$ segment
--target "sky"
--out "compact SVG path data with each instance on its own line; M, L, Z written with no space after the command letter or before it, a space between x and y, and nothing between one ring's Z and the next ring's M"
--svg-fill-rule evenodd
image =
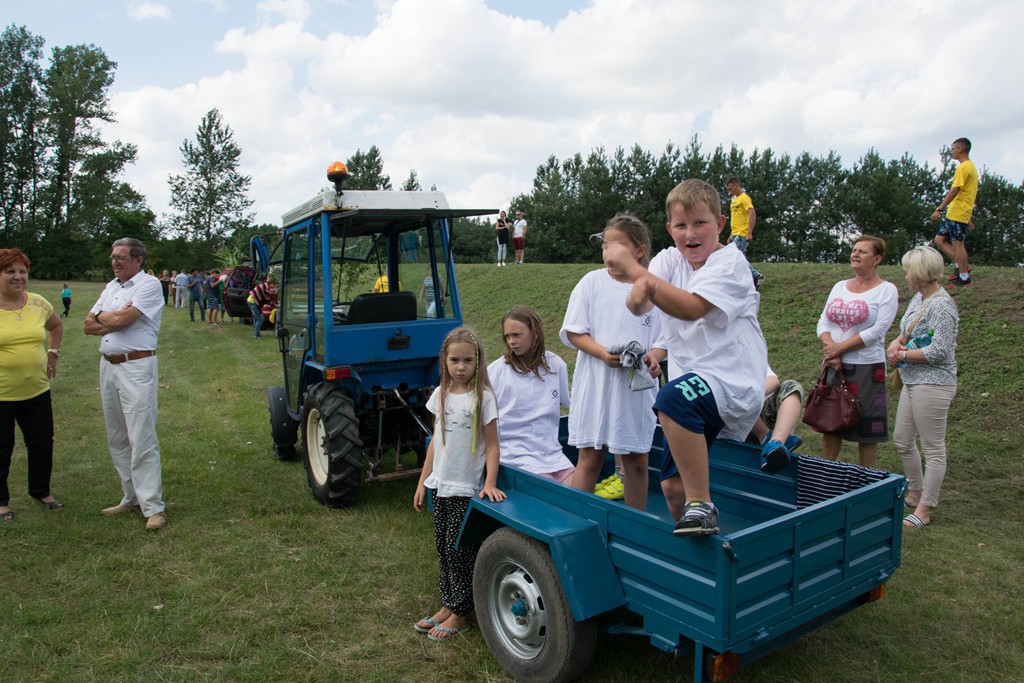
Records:
M316 195L326 184L326 166L376 144L395 187L415 170L424 189L436 184L455 208L508 208L513 196L531 191L536 169L552 155L562 159L603 146L608 153L637 144L658 156L669 141L682 147L696 134L706 153L720 145L793 154L837 152L850 167L872 147L888 160L909 153L919 162L939 163L939 150L961 135L972 139L975 164L1019 184L1024 177L1024 52L1018 43L1024 31L1024 5L1017 0L965 4L946 0L869 0L722 2L705 0L49 0L0 0L0 26L23 25L51 48L93 43L118 65L109 103L117 122L103 127L103 138L137 145L138 159L122 178L142 193L159 217L170 213L168 176L184 171L179 148L209 110L217 107L242 150L240 172L253 178L249 193L258 223L280 224L282 214Z

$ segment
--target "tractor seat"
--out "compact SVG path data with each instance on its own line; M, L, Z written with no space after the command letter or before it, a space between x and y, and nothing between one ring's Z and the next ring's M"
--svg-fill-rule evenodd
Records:
M417 316L417 304L415 295L407 290L396 292L372 293L358 294L348 306L346 324L350 325L380 323L415 320Z

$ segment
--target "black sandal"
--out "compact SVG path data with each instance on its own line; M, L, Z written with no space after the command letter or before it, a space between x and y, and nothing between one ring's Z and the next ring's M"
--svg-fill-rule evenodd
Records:
M0 519L7 521L14 521L15 518L13 510L7 510L9 511L0 514Z
M44 501L38 498L33 498L38 502L46 507L51 510L56 510L61 509L65 506L62 502L54 498L53 500L49 501Z

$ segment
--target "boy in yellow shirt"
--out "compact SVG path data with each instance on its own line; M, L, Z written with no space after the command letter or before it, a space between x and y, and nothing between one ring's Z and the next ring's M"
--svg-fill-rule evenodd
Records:
M971 144L967 138L959 138L951 144L951 156L959 164L955 172L951 187L930 217L931 222L937 221L944 209L946 213L935 239L935 245L951 260L955 262L954 276L950 278L950 288L972 285L965 243L968 230L973 229L974 225L971 220L978 188L978 175L975 165L969 159Z

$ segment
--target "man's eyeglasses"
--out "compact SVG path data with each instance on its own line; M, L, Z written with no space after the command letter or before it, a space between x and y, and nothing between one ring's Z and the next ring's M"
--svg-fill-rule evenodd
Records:
M113 254L110 256L110 260L115 262L119 262L119 263L127 261L135 257L131 256L127 256L121 255Z

